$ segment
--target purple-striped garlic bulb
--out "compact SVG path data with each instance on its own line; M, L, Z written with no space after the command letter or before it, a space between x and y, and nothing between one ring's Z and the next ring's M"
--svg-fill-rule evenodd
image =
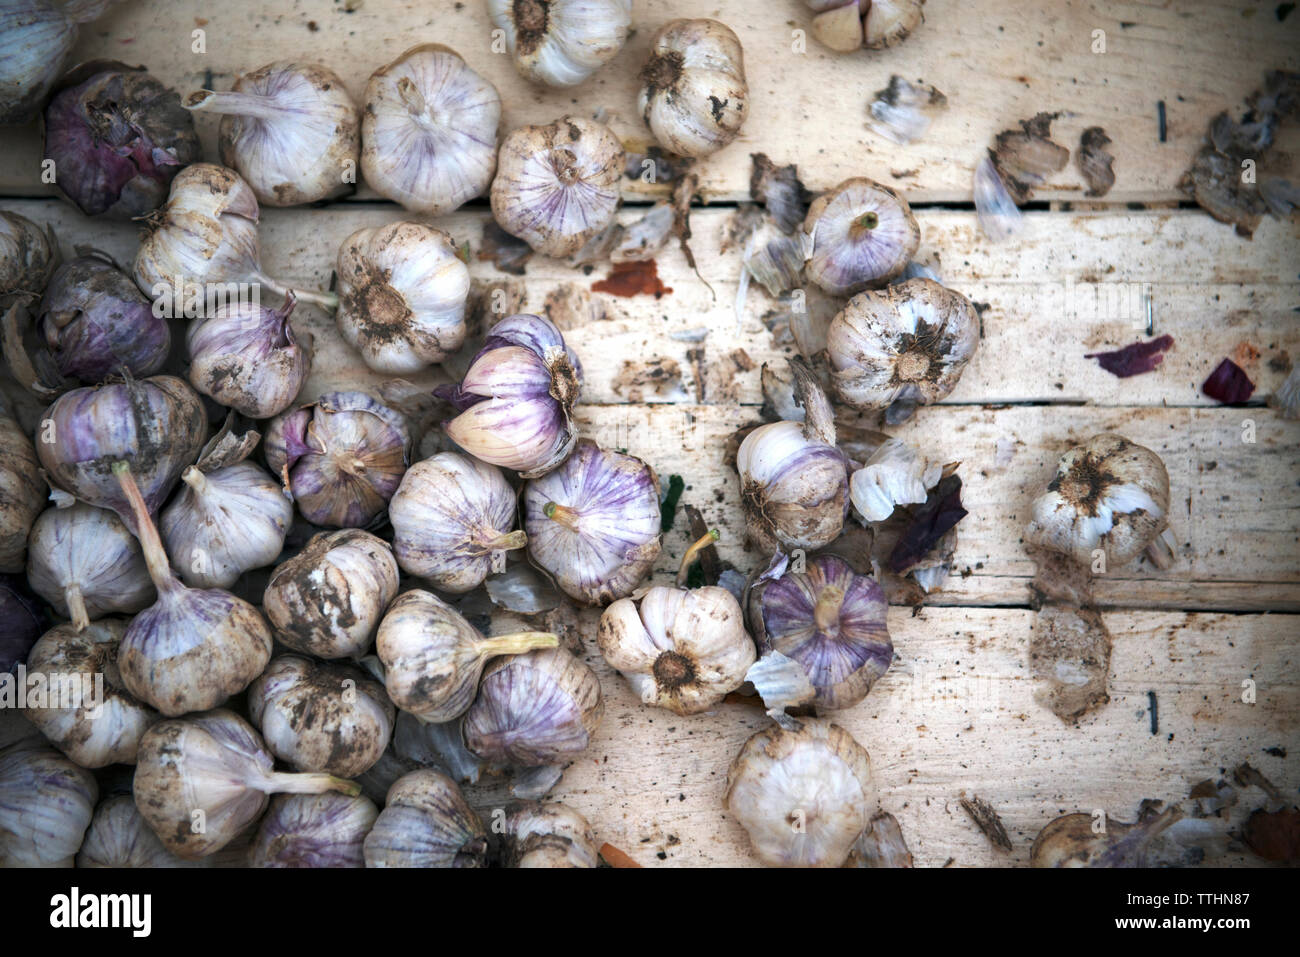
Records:
M99 791L95 776L33 735L0 748L0 868L37 867L71 867L92 818Z
M836 52L849 53L864 47L873 50L889 47L902 42L923 22L923 0L805 0L808 7L816 14L812 22L813 35L823 44Z
M848 180L814 200L809 209L803 228L810 240L806 276L821 288L835 296L846 296L870 287L882 285L901 274L915 254L920 242L920 230L907 201L891 188L859 176Z
M132 795L128 793L108 797L99 804L76 857L76 868L176 868L205 866L207 862L184 861L168 851L140 814Z
M261 821L249 852L249 866L259 868L365 868L364 841L378 817L379 810L371 800L363 795L352 796L335 792L316 794L277 794L272 798L266 814Z
M384 807L364 841L365 864L367 868L480 868L486 866L488 839L482 821L466 801L455 782L433 769L417 769L398 778L388 790Z
M743 47L733 29L713 19L676 19L662 26L651 41L651 57L639 73L638 111L657 142L670 153L681 156L698 157L710 155L735 140L748 115L749 94L744 67Z

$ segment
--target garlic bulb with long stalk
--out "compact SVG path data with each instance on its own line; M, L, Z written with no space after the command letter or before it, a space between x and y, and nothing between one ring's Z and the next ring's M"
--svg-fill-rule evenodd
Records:
M567 115L547 126L525 126L512 131L501 145L497 173L491 184L490 199L494 219L505 231L527 242L535 250L554 259L573 255L613 221L620 199L620 184L627 162L621 142L604 123Z
M131 794L119 794L107 798L99 804L76 857L76 868L180 868L202 866L202 862L187 861L177 857L165 848L159 838L149 827L137 808Z
M920 241L920 230L907 201L891 188L865 178L851 178L819 197L810 205L803 229L811 241L806 270L807 277L832 295L847 296L872 286L882 285L901 274L915 255Z
M256 836L249 851L249 866L261 868L365 868L364 840L376 821L380 810L364 795L351 796L334 792L320 794L279 794L272 798L267 812L260 822Z
M789 729L774 725L750 737L730 766L724 804L747 832L755 852L765 864L784 867L841 867L877 808L868 754L848 732L833 723L809 720Z
M221 114L219 145L223 164L237 171L251 187L260 203L271 206L290 206L317 202L345 194L355 183L360 151L360 112L339 76L324 65L279 60L237 78L230 92L197 91L183 103L189 110Z
M368 649L385 610L397 593L400 572L388 543L374 535L356 528L316 534L299 553L275 568L263 598L263 608L277 639L292 649L326 659L361 658Z
M0 868L33 867L71 867L91 820L98 795L98 786L93 775L38 739L32 737L19 740L0 750Z
M574 809L559 803L542 804L534 801L525 801L512 804L506 808L500 836L500 861L503 866L511 868L597 868L600 862L599 852L591 826L585 817Z
M333 791L353 796L361 792L356 783L326 774L275 772L273 759L259 735L245 720L229 710L218 709L156 724L141 739L133 785L136 807L169 851L189 861L216 853L261 816L272 793L312 794Z
M5 409L0 406L0 573L22 571L27 553L28 537L44 505L44 482L41 475L41 464L31 441Z
M574 86L584 81L601 66L616 56L627 40L631 23L632 0L488 0L488 13L496 27L503 32L507 50L519 74L530 81L552 87Z
M421 769L411 772L398 779L389 790L385 805L364 841L365 865L369 868L476 868L486 866L487 836L481 820L465 800L455 782L435 770Z
M473 753L492 763L526 768L561 764L585 750L605 711L598 678L588 665L560 646L494 660L484 673L477 696L465 715L463 730L465 744Z
M77 42L80 27L99 18L115 0L1 0L0 5L0 126L24 124L36 116L63 69L65 59Z
M748 114L749 93L745 75L743 49L733 29L712 19L677 19L663 25L651 42L651 57L640 72L639 113L659 144L673 154L698 157L713 153L735 140Z
M812 22L812 32L819 41L836 52L849 53L864 47L873 50L889 47L902 42L923 22L923 0L805 0L806 4L816 14Z
M371 76L364 94L361 165L365 181L384 196L412 211L434 216L449 213L488 189L496 168L501 102L495 86L468 66L456 51L436 43L414 46Z
M598 606L629 595L650 572L663 547L658 479L653 469L637 457L601 449L595 443L584 439L556 470L526 483L522 495L528 556L551 577L562 591L580 602Z
M369 369L394 374L414 373L451 355L461 347L466 335L465 312L470 286L469 270L450 235L442 230L417 222L399 222L355 231L340 246L336 271L340 303L337 322L344 339L359 352Z
M384 667L385 684L390 698L403 710L435 724L452 720L464 713L473 701L484 666L493 657L518 654L541 648L555 648L560 640L555 634L531 631L485 637L450 606L428 591L407 591L392 603L381 622L376 639L376 651Z
M162 544L128 464L122 461L112 467L133 510L144 555L159 597L156 603L133 618L118 650L118 665L124 685L131 694L170 717L212 708L245 688L263 669L271 656L271 632L256 607L223 590L186 588L173 574Z
M26 665L29 675L44 675L46 688L43 705L28 707L27 717L53 744L84 768L98 768L117 763L134 764L140 737L160 716L125 690L116 661L128 622L110 618L91 624L82 631L69 624L57 626L40 638L30 651Z
M506 552L525 547L527 534L514 528L517 512L516 494L498 468L456 452L441 452L409 467L389 504L388 513L393 529L393 553L403 570L428 581L444 592L465 593L479 586L493 570L504 570Z

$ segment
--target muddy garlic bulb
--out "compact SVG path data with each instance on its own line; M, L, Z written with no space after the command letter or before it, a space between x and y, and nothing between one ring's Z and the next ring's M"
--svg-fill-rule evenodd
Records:
M328 659L361 658L368 649L385 610L397 593L399 570L388 544L373 534L355 529L315 534L302 551L276 568L264 594L263 607L278 640L294 650Z
M599 682L593 670L565 649L556 646L494 661L483 674L478 695L466 714L463 727L464 742L473 753L490 762L517 767L540 767L564 763L585 750L604 712Z
M832 321L828 334L828 351L835 390L841 400L859 410L887 409L887 421L902 422L916 406L938 402L951 394L978 345L980 322L977 310L969 299L928 279L919 278L855 296Z
M527 242L535 251L558 259L573 255L613 221L620 199L620 182L625 172L626 158L621 142L605 124L567 115L548 126L526 126L512 131L501 145L497 175L491 184L490 201L494 219L505 231Z
M1160 536L1166 531L1170 492L1168 473L1159 455L1116 434L1103 433L1062 455L1047 491L1033 502L1033 515L1025 534L1028 541L1067 555L1086 567L1094 566L1097 550L1104 553L1106 564L1113 567L1128 563L1154 544L1159 565Z
M0 750L0 868L35 867L71 867L91 820L98 795L98 786L94 776L35 737L20 740Z
M526 483L522 496L528 555L569 596L585 604L600 605L629 595L650 572L661 551L662 541L658 478L652 468L635 456L600 449L593 441L581 440L571 455L556 470Z
M73 625L61 625L46 633L31 649L26 665L29 675L46 675L46 699L42 706L30 706L25 715L53 744L84 768L98 768L117 763L134 764L141 735L160 718L156 712L126 692L116 662L127 623L121 619L105 619L79 631Z
M640 73L639 113L659 144L674 155L697 157L710 155L735 140L747 116L749 101L742 46L736 34L724 24L711 19L677 19L662 27L651 42L651 57Z
M554 87L574 86L582 82L619 52L627 40L631 23L632 0L487 0L488 11L493 22L503 33L507 49L519 74L532 82Z
M465 313L470 284L469 271L450 235L439 229L416 222L400 222L353 232L341 245L337 265L339 308L337 320L342 337L360 353L367 366L376 371L395 374L413 373L444 359L459 349L466 335Z
M338 74L321 65L278 61L237 78L230 92L199 91L188 96L184 104L189 110L221 114L219 145L223 164L237 171L249 184L261 204L280 207L312 203L342 195L354 187L360 151L360 112Z
M364 95L361 165L365 181L381 194L409 210L433 216L449 213L487 190L496 168L501 102L495 86L471 69L455 51L437 44L424 44L410 49L371 76Z
M292 495L303 517L315 525L341 527L364 527L382 514L405 472L412 441L403 415L362 392L333 392L293 411L282 414L271 422L265 438L266 461Z
M39 299L58 264L59 256L58 244L50 227L43 229L26 217L12 211L0 210L0 306L7 306L9 300L16 296L31 300Z
M769 727L748 739L729 769L724 805L746 830L758 858L770 866L795 867L838 867L845 862L858 836L866 829L877 806L868 754L846 730L828 722L809 721L791 730L778 726Z
M76 868L175 868L199 866L194 862L182 860L168 851L140 814L131 794L120 794L105 799L98 807L76 858Z
M385 670L385 682L389 696L401 709L429 722L449 722L464 713L472 702L485 664L493 657L525 653L533 649L557 647L558 636L543 632L523 632L486 638L453 609L430 592L415 590L406 592L392 603L379 627L375 648Z
M256 731L243 719L229 710L219 709L176 720L161 721L149 730L141 740L133 787L137 808L168 850L182 858L191 860L211 855L222 848L262 815L271 793L320 793L333 790L355 797L361 790L355 783L328 775L275 772L273 758Z
M398 779L389 790L385 805L364 842L365 865L369 868L476 868L486 866L487 834L478 816L466 802L455 782L436 771L420 768Z
M12 417L0 407L0 573L22 571L27 551L28 537L45 503L41 464L31 441Z
M591 826L583 815L565 805L557 803L543 804L532 801L514 803L507 808L502 825L500 859L503 866L511 868L594 868L599 866L599 852Z
M920 230L907 201L890 188L866 178L853 178L820 196L810 205L803 229L811 242L805 274L818 286L835 296L846 296L870 287L882 285L902 274L915 254L920 243Z
M471 455L493 465L518 470L524 478L539 476L555 468L570 454L578 438L571 411L579 396L582 383L582 366L553 323L539 315L523 314L508 317L491 328L482 348L475 356L459 386L436 390L461 413L443 426L449 438Z
M261 822L249 852L249 866L261 868L365 868L363 844L380 811L367 797L328 792L321 794L279 794L272 798L269 809Z
M281 655L274 659L248 689L249 717L274 755L297 770L326 773L351 779L365 772L381 757L391 738L396 712L382 685L352 666L317 662L298 655Z
M816 15L812 22L813 35L822 43L836 52L849 53L864 47L873 50L889 47L902 42L923 22L923 0L805 0L806 4Z

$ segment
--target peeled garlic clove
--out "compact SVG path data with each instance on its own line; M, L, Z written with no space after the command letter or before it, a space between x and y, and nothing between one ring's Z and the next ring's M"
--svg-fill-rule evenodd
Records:
M791 731L774 725L750 737L730 766L724 805L746 830L756 855L767 865L786 867L837 867L843 864L877 807L868 754L846 730L827 722L809 721Z
M94 776L36 738L26 738L0 749L0 868L21 867L71 867L93 815L98 789Z
M553 578L559 588L571 597L587 604L600 605L629 595L651 570L662 548L659 482L653 469L634 456L600 449L593 441L580 440L572 454L556 470L527 482L522 493L529 557Z
M176 868L202 866L195 862L182 860L168 851L140 814L130 793L106 798L98 807L76 857L76 867L81 868Z
M495 86L471 69L455 51L437 44L424 44L410 49L371 76L364 95L361 166L365 181L380 193L409 210L435 216L452 212L469 200L482 195L492 181L497 161L496 145L502 105Z
M604 712L599 682L591 668L563 648L557 647L499 659L491 664L484 673L477 697L465 715L463 730L466 746L475 754L489 762L519 767L538 767L563 763L585 750Z
M452 441L475 457L493 465L518 470L526 478L541 475L555 468L570 454L577 440L577 429L571 417L582 387L582 368L577 356L568 348L558 328L541 316L522 314L509 317L494 325L458 387L440 392L461 413L443 426Z
M1170 490L1166 466L1156 453L1113 433L1103 433L1068 451L1061 459L1046 492L1035 500L1025 538L1032 543L1066 554L1084 566L1093 566L1101 551L1108 567L1123 565L1139 556L1166 529Z
M631 21L631 0L488 0L488 12L494 24L503 32L507 50L519 74L530 81L554 87L574 86L582 82L619 52L628 38Z
M866 178L848 179L812 202L803 227L811 246L806 270L808 278L832 295L846 296L872 286L882 285L903 272L919 246L920 230L906 200L890 188Z
M277 656L248 689L249 717L274 755L297 770L353 778L367 771L382 755L392 735L396 711L381 685L351 666L316 662L297 655Z
M0 209L0 304L7 304L9 299L18 294L33 300L40 297L58 264L59 252L52 233L40 227L28 218L15 212Z
M373 534L355 529L318 533L299 554L278 566L272 575L263 598L263 607L278 640L294 650L328 659L348 657L359 658L367 651L386 607L397 594L399 570L388 544Z
M894 404L932 404L951 394L979 343L979 316L972 302L963 296L928 279L913 279L881 290L865 292L853 298L833 320L828 335L828 355L832 369L832 381L839 398L855 408L865 410L886 408Z
M870 0L864 21L864 46L869 49L881 49L901 43L924 21L923 8L925 0Z
M854 472L850 479L850 494L853 505L866 523L881 522L889 518L898 505L925 503L930 488L934 487L942 476L942 466L938 463L931 463L914 448L897 439L889 439L876 450L861 469Z
M724 24L712 19L678 19L665 24L651 41L651 57L640 73L639 111L658 143L670 152L682 156L700 157L713 153L734 141L747 117L749 102L742 45L734 32Z
M221 114L219 144L223 164L237 171L249 183L261 203L272 206L289 206L316 202L345 194L354 186L360 150L360 112L338 74L319 64L277 61L237 78L230 92L199 91L188 96L184 105L190 110Z
M208 856L221 849L261 816L272 793L319 793L331 790L354 796L361 792L356 783L328 775L274 772L274 760L255 730L243 719L228 710L218 709L176 720L163 721L151 728L141 740L133 787L137 808L167 849L178 856L190 860Z
M511 868L594 868L599 866L599 851L590 825L583 815L561 803L542 804L532 801L514 803L507 807L501 833L501 864Z
M735 598L722 587L708 586L692 590L654 586L639 599L623 598L610 605L601 616L597 638L601 652L608 664L622 673L643 703L657 705L682 715L695 714L715 708L726 695L740 687L756 657L754 644L745 630L742 612Z
M748 600L750 623L761 653L776 652L799 663L815 691L814 707L820 712L851 707L865 698L875 681L885 673L893 659L893 648L886 622L888 603L879 584L871 576L856 574L847 562L832 555L820 555L808 559L802 572L790 571L779 577L760 580L751 590Z
M37 675L43 676L44 697L39 704L31 704L32 687L29 683L27 717L50 741L82 767L97 768L117 763L134 764L140 737L160 716L125 690L116 661L127 624L123 619L105 619L79 631L72 625L60 625L45 634L31 649L26 664L29 681Z
M455 783L436 771L421 768L398 779L389 790L385 806L364 842L365 865L369 868L479 868L486 864L487 836L481 821L464 799Z
M322 794L280 794L272 798L269 809L261 822L249 853L249 866L261 868L365 868L363 843L379 814L378 808L366 797L327 792Z
M279 416L270 423L265 440L266 459L273 472L281 476L304 518L316 525L340 527L366 527L384 512L406 469L411 440L403 415L362 392L329 392L309 404Z
M525 126L511 132L502 143L496 177L491 184L490 200L494 219L505 231L526 241L534 250L559 259L578 253L585 244L612 222L620 200L620 182L627 164L620 140L602 123L567 115L548 126Z
M450 606L429 592L415 590L406 592L392 603L379 627L375 649L385 668L385 682L389 696L401 709L429 722L448 722L462 715L471 704L484 666L491 657L524 653L536 648L554 648L558 643L557 635L541 632L526 632L485 638Z
M0 410L0 573L22 571L27 554L28 538L44 505L44 482L41 475L41 464L31 441L12 417Z

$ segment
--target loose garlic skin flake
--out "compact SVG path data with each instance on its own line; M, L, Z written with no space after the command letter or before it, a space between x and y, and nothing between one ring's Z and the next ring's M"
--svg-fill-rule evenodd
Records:
M651 42L651 57L639 75L642 83L637 108L660 146L680 156L700 157L712 154L735 140L748 114L749 93L745 76L743 50L738 37L728 26L712 19L678 19L663 26Z
M920 241L920 230L908 203L894 190L866 178L851 178L817 198L810 206L804 225L811 249L806 268L807 276L820 287L835 296L851 295L869 287L882 285L902 274L916 252Z
M627 40L631 23L632 0L486 0L492 22L503 32L507 49L519 74L529 81L553 87L574 86L584 81L601 66L616 56Z

